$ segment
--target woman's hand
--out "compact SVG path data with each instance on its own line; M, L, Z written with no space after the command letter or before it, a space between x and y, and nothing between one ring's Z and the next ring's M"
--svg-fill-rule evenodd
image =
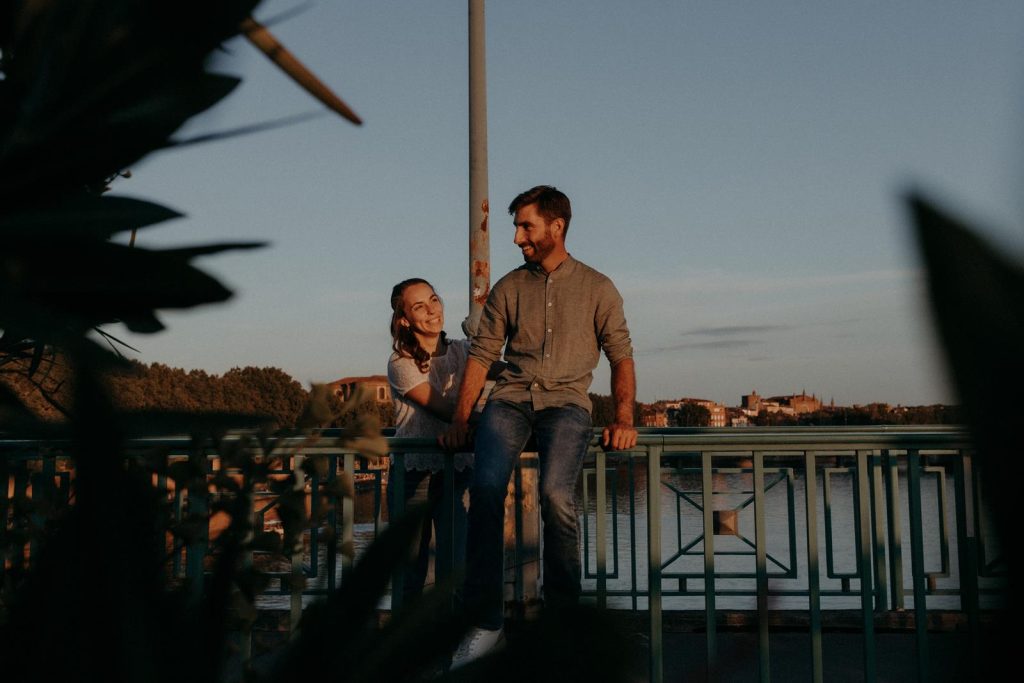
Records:
M438 444L447 451L452 452L465 449L471 442L471 438L472 428L468 421L461 420L452 422L452 423L446 432L438 437Z

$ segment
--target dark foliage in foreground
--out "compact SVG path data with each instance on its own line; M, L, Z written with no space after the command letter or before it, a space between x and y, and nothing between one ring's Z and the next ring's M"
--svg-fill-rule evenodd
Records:
M392 525L366 553L345 585L327 600L307 610L295 639L250 672L231 665L237 635L246 632L263 579L245 560L251 551L295 554L301 533L319 520L308 517L294 479L272 480L267 474L274 459L290 456L277 437L259 430L235 440L225 438L225 428L244 424L247 416L151 411L144 415L118 412L106 379L125 363L92 336L96 331L115 348L118 342L101 328L116 321L139 333L160 331L159 311L227 300L231 291L192 263L198 257L257 244L213 244L173 249L147 249L111 239L177 217L177 212L148 201L105 196L109 183L149 152L177 144L170 137L184 122L229 95L239 80L207 70L208 59L247 22L257 0L0 0L0 368L20 365L41 391L56 358L66 365L70 400L53 406L68 417L58 430L75 462L72 500L45 508L45 484L10 509L4 496L0 548L12 568L0 570L0 676L16 681L213 682L249 677L269 681L308 679L398 681L429 675L462 635L465 624L443 608L445 593L439 590L380 629L375 608L391 573L403 563L421 523L414 513ZM503 654L451 679L503 680L527 660L559 680L623 680L628 663L614 631L598 616L584 611L543 617ZM296 422L312 440L318 439L314 427L349 419L338 444L378 457L383 445L375 415L331 404L323 388L315 388ZM124 437L146 431L162 435L184 429L194 436L190 460L168 466L162 453L126 453ZM210 556L201 585L167 575L168 544L209 544ZM0 426L8 436L54 434L10 390L0 389ZM256 486L275 490L284 528L283 539L252 528L248 509ZM167 512L167 490L153 483L160 474L191 496L187 518L175 521ZM588 648L588 666L562 669L573 643ZM212 449L236 476L205 472L206 454ZM324 491L332 506L349 494L351 482L337 481ZM216 539L207 538L211 513L230 521ZM19 557L28 541L37 544L28 570ZM7 460L0 459L0 481L7 482ZM318 458L307 458L306 468L320 468Z
M1021 565L1012 540L1018 513L1016 502L1024 470L1020 456L1021 444L1019 421L1007 417L1007 407L1016 405L1024 374L1024 267L1001 254L970 226L916 192L907 198L927 272L931 309L948 364L977 453L978 468L997 534L1007 552L1003 559L1008 569L1008 600L1004 614L1007 619L995 632L996 641L990 649L996 656L978 664L996 679L1016 665L1016 630L1011 620L1021 612Z

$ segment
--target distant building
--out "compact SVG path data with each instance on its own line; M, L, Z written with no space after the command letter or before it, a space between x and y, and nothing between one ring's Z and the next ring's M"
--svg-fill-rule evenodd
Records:
M668 416L664 407L655 404L643 406L640 411L640 425L643 427L668 427Z
M734 427L746 427L750 425L750 418L745 409L733 407L727 407L726 412L726 416L729 426Z
M710 413L709 426L714 427L725 427L727 424L727 414L726 407L722 404L710 400L695 398L682 398L675 402L667 402L668 407L667 412L670 418L673 411L678 411L683 404L692 404L704 407Z
M814 395L808 396L804 390L798 395L787 395L765 398L758 395L756 391L741 397L741 409L747 417L756 417L759 412L763 410L770 414L779 413L793 415L816 412L822 409L822 402Z
M800 414L816 412L822 409L822 402L814 395L808 396L803 390L800 395L793 395L772 397L770 400L776 402L781 406L789 408L793 414Z
M741 396L741 408L747 411L752 411L755 416L761 408L762 397L759 396L755 389L751 394Z
M349 399L356 391L358 386L363 385L377 404L390 404L392 399L390 385L386 376L382 375L344 377L327 384L342 401Z

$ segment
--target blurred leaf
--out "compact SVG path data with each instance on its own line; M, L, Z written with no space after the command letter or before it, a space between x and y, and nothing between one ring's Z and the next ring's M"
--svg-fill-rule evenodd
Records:
M0 233L10 232L20 239L29 236L63 240L106 239L119 232L146 227L181 216L178 212L151 202L123 197L98 196L82 192L54 206L37 206L7 215L0 214Z
M323 455L307 455L304 459L302 465L303 471L310 477L315 477L324 479L328 476L329 470L329 462L327 457Z
M173 149L227 139L280 128L317 118L322 114L315 112L284 117L271 121L243 126L228 130L199 135L184 139L170 141L164 145L162 149Z
M1024 472L1019 456L1019 432L1016 421L1006 417L1006 406L1015 406L1024 380L1024 267L1007 259L964 222L915 192L908 198L927 272L931 309L977 452L975 460L982 484L983 496L1000 543L1007 547L1015 537L1017 488ZM995 628L991 651L1004 656L985 659L981 678L997 677L1014 663L1013 617L1024 605L1024 592L1021 585L1020 562L1015 553L1006 552L1008 593L1006 609L998 612L1004 622Z
M297 427L306 429L327 427L335 418L329 402L330 389L327 385L314 383L311 387L307 401L297 422Z
M425 510L414 506L407 510L407 514L391 523L365 552L353 569L348 581L342 583L341 588L322 602L311 605L305 611L297 634L280 655L268 680L275 681L307 680L332 671L334 675L353 669L376 628L376 607L390 579L392 570L404 563L413 539L419 536Z

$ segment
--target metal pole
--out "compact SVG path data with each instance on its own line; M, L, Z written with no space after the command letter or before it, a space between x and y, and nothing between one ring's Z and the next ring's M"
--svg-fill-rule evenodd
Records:
M476 331L483 305L489 293L490 279L488 219L489 214L488 185L487 132L484 0L468 0L469 66L469 313L463 324L464 330L469 337Z

